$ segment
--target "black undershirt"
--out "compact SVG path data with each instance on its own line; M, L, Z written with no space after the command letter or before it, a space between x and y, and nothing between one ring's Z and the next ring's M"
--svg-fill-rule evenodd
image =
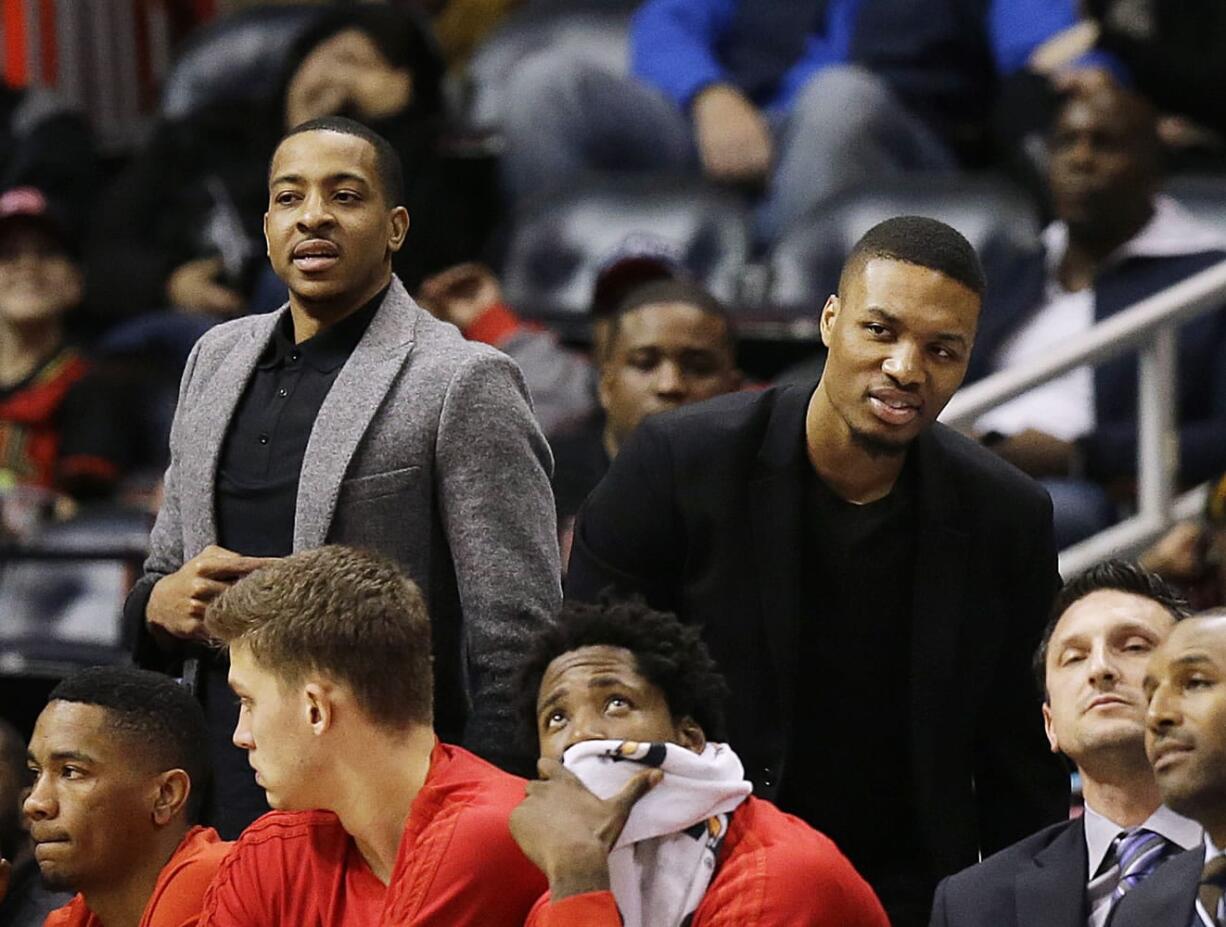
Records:
M292 553L298 483L310 434L324 400L348 358L362 338L388 290L384 289L362 308L300 344L295 344L291 313L283 314L256 366L231 419L219 459L215 491L218 545L249 556L285 556ZM237 702L227 683L227 665L225 659L215 656L202 658L200 684L209 725L210 753L214 776L212 793L205 809L206 819L227 839L234 839L242 829L268 810L263 791L256 784L244 750L234 747L230 740L237 717Z
M808 467L805 491L805 563L800 636L800 681L781 805L828 835L867 877L914 866L916 855L910 756L909 682L916 536L915 481L907 465L889 496L861 506L842 499Z

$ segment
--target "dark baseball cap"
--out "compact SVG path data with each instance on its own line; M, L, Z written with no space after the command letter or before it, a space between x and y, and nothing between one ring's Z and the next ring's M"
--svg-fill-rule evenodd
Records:
M22 186L9 189L0 194L0 232L15 224L22 223L39 228L67 254L75 254L74 243L64 224L56 215L52 206L41 190L31 186Z
M591 314L596 317L607 317L615 313L631 291L645 284L666 280L689 280L690 276L682 264L677 249L669 243L654 236L636 234L627 237L601 265L597 272L591 303Z

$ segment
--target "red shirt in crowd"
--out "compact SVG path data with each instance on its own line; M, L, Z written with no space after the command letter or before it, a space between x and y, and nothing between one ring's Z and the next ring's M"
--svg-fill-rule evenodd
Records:
M459 747L437 744L426 781L411 807L389 884L385 886L372 872L337 817L329 812L272 812L245 829L206 897L201 927L234 927L376 925L383 927L520 927L533 903L546 888L545 878L522 853L508 831L510 811L524 799L524 781L501 771Z
M204 895L232 844L221 840L212 828L194 827L186 835L159 875L152 894L144 909L139 927L194 927L199 919ZM67 906L51 912L44 921L44 927L102 927L101 923L87 906L83 897L78 893Z
M889 927L889 921L874 892L832 842L800 820L782 812L770 803L750 796L732 815L727 836L720 850L716 873L692 919L692 927ZM554 904L547 895L539 900L527 920L527 927L620 927L621 920L611 891L575 895Z

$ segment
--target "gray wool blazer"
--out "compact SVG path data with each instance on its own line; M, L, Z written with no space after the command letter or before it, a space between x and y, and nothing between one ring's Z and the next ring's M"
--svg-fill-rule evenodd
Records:
M531 635L555 614L561 600L559 555L550 479L552 455L535 419L518 365L497 350L465 340L454 326L438 321L418 306L394 277L388 294L323 402L308 442L299 483L293 534L295 552L334 542L372 549L396 561L424 591L432 616L436 671L436 725L443 736L455 737L465 721L464 742L484 753L507 754L514 730L512 680ZM192 351L183 374L171 438L164 500L153 528L141 583L150 586L216 541L214 483L221 449L232 414L279 318L288 308L227 322L205 333Z

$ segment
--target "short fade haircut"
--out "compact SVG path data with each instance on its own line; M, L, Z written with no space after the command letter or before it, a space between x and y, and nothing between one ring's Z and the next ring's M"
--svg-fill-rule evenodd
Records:
M189 820L194 820L204 795L209 776L209 763L206 749L208 730L203 708L183 685L163 674L130 667L98 666L81 670L62 680L49 694L48 704L58 701L97 706L106 713L109 729L136 747L136 752L158 770L183 769L192 781L187 811Z
M673 614L651 610L640 598L617 602L606 594L599 604L565 602L555 621L536 636L518 678L519 708L525 745L538 750L536 709L542 680L550 664L561 655L584 647L604 645L623 648L632 653L638 673L663 692L673 719L689 717L701 727L708 739L720 741L726 738L723 707L729 688L703 641L699 627L684 624Z
M692 306L705 314L715 317L723 323L725 334L725 345L731 357L735 360L736 350L736 335L734 323L726 307L712 294L699 284L683 279L662 279L648 282L631 288L607 317L609 326L600 361L606 361L610 358L624 316L645 306L669 303L680 303Z
M378 554L338 545L330 545L282 558L249 574L224 591L207 609L204 623L210 635L228 645L246 645L257 662L277 675L284 685L297 684L306 673L319 672L347 685L370 720L392 729L432 725L433 683L430 624L425 602L419 587L403 575L394 563Z
M326 116L303 122L286 132L278 142L277 148L288 139L299 134L316 131L328 131L360 138L372 145L376 156L376 171L384 198L389 208L403 205L404 193L403 169L399 153L384 137L358 121L342 116ZM268 176L270 181L272 177L272 164L276 149L269 162Z
M1048 621L1032 660L1032 668L1037 686L1045 701L1048 696L1046 684L1046 667L1048 651L1054 631L1065 612L1080 600L1097 591L1118 591L1151 600L1166 609L1177 622L1190 615L1189 603L1180 593L1156 574L1146 570L1134 562L1113 559L1098 564L1067 582L1056 596Z
M963 285L982 299L986 289L986 281L981 262L973 247L962 234L948 224L935 219L919 216L899 216L882 221L867 231L853 247L844 264L839 283L839 296L843 296L851 276L870 260L880 258L904 262L936 271Z

